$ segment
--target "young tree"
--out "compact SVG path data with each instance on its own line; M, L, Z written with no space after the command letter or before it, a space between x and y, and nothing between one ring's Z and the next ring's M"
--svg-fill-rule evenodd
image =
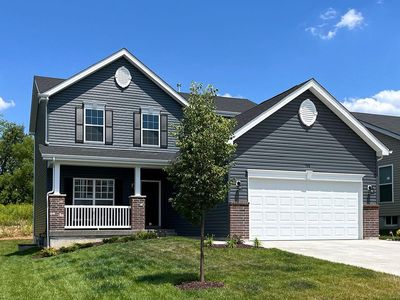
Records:
M204 89L201 84L192 84L189 100L189 105L183 109L183 120L176 129L175 134L180 151L177 157L166 169L170 179L173 183L176 190L173 200L174 208L190 222L194 225L200 225L200 281L204 283L204 247L205 213L219 203L225 201L231 184L228 180L228 174L232 163L232 159L236 146L229 142L235 125L235 121L220 116L215 113L214 97L217 90L210 86Z

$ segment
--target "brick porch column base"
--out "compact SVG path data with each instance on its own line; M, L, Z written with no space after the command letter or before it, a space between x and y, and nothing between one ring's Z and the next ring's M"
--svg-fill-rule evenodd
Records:
M59 195L49 195L49 230L64 230L65 222L65 201L66 195L61 194Z
M369 239L378 238L379 236L379 205L375 204L364 204L363 209L363 238L365 239Z
M129 200L131 208L131 229L134 230L144 230L145 228L145 200L146 196L129 196Z
M244 239L249 239L249 203L237 203L231 202L233 203L229 203L229 231L230 235L237 235Z

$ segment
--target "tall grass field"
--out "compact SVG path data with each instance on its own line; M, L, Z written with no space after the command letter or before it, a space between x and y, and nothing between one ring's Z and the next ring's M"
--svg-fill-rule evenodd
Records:
M33 209L32 204L15 204L1 205L0 203L0 238L8 238L27 237L32 235L32 211Z

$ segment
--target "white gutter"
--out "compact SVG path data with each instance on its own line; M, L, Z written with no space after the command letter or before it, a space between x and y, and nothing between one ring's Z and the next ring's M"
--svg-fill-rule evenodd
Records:
M45 94L38 94L39 100L39 105L40 107L40 102L44 101L46 102L45 105L45 144L48 145L48 115L47 108L49 97Z
M53 159L53 171L52 186L52 190L48 192L47 191L46 198L46 247L49 248L50 246L49 227L49 195L53 193L54 193L55 179L55 168L54 166L55 160L54 156Z

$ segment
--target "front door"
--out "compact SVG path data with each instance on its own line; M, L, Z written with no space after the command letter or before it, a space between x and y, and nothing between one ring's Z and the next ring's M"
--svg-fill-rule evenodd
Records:
M141 191L144 196L146 196L145 203L145 224L147 228L157 227L161 227L161 182L152 180L142 180L142 187Z

